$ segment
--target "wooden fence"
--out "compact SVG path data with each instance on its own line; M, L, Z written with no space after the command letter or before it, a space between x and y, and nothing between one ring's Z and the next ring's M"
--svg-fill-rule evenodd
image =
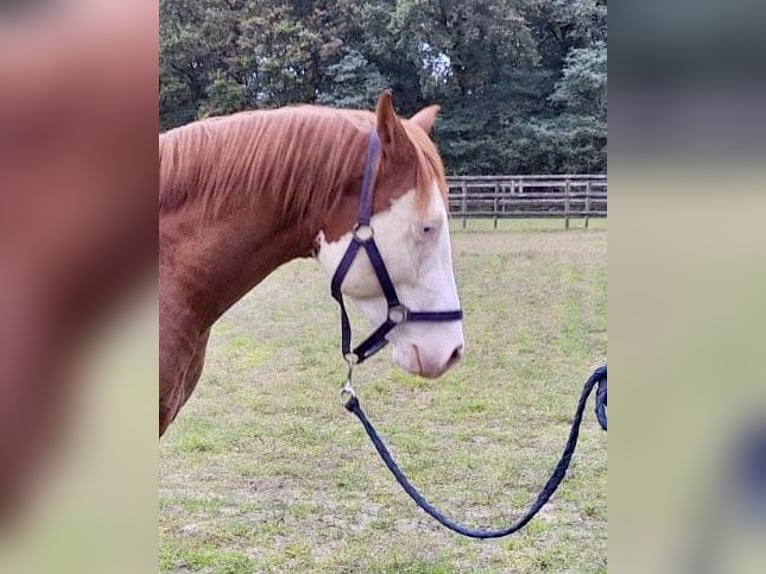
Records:
M451 176L447 178L450 190L450 211L453 217L462 219L463 228L469 218L492 218L497 229L499 219L522 218L563 218L567 230L571 218L583 218L586 228L590 217L607 217L607 175L516 175L511 176Z

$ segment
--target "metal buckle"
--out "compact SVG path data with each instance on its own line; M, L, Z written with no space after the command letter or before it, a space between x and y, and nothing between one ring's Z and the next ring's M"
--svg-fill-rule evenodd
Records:
M389 307L388 312L388 319L395 324L399 324L407 321L409 313L409 309L403 304L399 304L394 306Z
M358 223L356 223L353 229L353 234L354 238L363 243L371 240L374 236L374 231L371 225L365 225Z

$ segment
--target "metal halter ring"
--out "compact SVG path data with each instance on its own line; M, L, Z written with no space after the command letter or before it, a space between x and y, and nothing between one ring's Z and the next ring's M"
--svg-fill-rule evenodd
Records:
M409 310L404 304L399 304L389 307L388 312L388 319L395 324L399 324L405 322L408 318Z
M357 395L349 380L347 380L340 390L340 397L342 405L347 408L350 403Z
M353 227L353 236L359 241L363 243L371 240L374 236L374 231L371 225L365 225L358 223Z

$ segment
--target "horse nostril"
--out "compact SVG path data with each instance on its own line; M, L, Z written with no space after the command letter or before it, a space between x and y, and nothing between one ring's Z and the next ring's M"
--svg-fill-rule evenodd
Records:
M463 355L463 345L459 345L459 346L455 348L449 359L447 364L448 368L459 362Z

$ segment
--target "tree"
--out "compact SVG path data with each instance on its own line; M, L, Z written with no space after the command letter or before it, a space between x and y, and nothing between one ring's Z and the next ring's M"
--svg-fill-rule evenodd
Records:
M605 43L601 41L597 41L584 48L572 48L566 58L562 76L555 86L555 90L549 99L553 102L560 104L570 112L594 117L605 122L607 109L607 49Z
M377 98L382 90L389 87L390 83L379 71L376 67L368 62L363 55L354 50L347 54L338 63L328 67L326 76L328 80L328 91L319 93L317 103L339 107L368 109L374 105Z
M434 132L449 173L508 173L605 171L606 167L606 110L607 6L603 0L280 0L160 0L160 128L165 129L203 117L246 109L275 107L297 102L370 109L381 89L392 87L399 112L406 116L431 103L439 103L443 110Z

